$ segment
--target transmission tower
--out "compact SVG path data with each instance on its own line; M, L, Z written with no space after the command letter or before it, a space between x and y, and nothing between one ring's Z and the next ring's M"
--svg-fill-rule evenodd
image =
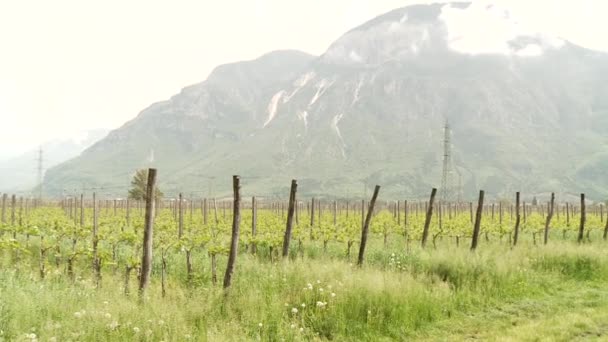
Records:
M449 123L446 118L444 129L443 152L443 168L442 172L441 193L441 201L448 201L452 199L451 187L452 187L452 176L451 149L451 133Z
M40 200L42 199L43 185L43 151L42 147L40 147L38 153L37 163L38 181L39 186L38 189L38 199Z

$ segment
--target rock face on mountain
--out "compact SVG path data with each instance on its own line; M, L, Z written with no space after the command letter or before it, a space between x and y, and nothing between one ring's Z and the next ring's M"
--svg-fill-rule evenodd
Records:
M344 34L319 58L295 51L276 51L251 61L220 66L203 82L186 88L169 100L151 105L136 117L75 158L48 171L44 188L55 192L74 185L113 187L124 185L124 194L135 168L153 166L159 168L160 182L166 193L195 191L202 195L230 194L230 175L241 174L245 193L263 196L286 195L290 179L298 178L302 194L360 198L365 188L381 183L385 198L425 197L432 186L440 186L444 121L448 120L452 129L453 187L460 181L466 197L472 197L479 188L494 196L511 196L511 192L587 192L590 197L601 198L608 196L608 183L602 172L608 165L608 56L539 34L517 35L495 44L494 51L471 51L471 41L459 34L455 21L473 5L465 3L408 6L382 15Z

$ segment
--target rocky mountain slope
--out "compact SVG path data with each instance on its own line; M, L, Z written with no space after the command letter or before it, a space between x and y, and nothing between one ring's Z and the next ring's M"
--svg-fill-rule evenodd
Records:
M608 195L608 183L602 172L608 164L608 55L573 45L568 42L538 34L516 35L496 44L496 51L472 51L470 42L455 29L454 19L470 10L469 3L414 5L386 13L346 33L331 45L323 56L315 57L296 51L276 51L251 61L220 66L203 82L186 88L167 101L154 104L77 157L48 171L44 186L52 192L78 184L109 187L127 186L135 168L157 166L164 192L198 192L202 196L230 194L230 174L241 174L246 194L285 195L291 178L299 179L302 194L359 197L375 183L383 185L383 196L395 198L426 196L431 186L440 186L443 126L448 119L452 128L454 186L459 178L466 197L472 197L478 189L485 189L490 196L502 196L518 190L525 192L587 192L590 197L603 198Z

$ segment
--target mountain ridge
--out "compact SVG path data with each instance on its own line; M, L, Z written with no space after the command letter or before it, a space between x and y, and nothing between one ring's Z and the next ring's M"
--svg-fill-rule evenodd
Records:
M470 196L481 188L498 197L517 190L532 192L561 191L566 192L587 191L591 196L606 197L607 188L598 171L608 163L608 155L602 151L608 144L602 133L608 126L608 89L601 75L608 70L608 55L577 47L567 42L522 56L516 53L539 42L538 37L517 36L519 47L506 54L470 54L452 50L447 39L449 30L441 16L447 4L435 4L401 8L380 16L349 31L339 38L319 58L295 51L271 53L251 61L233 63L216 68L205 81L185 88L170 99L151 106L77 158L49 171L45 182L51 192L74 181L108 186L127 185L135 168L154 166L160 169L161 184L169 193L188 189L223 194L230 192L227 182L218 188L220 178L237 173L250 178L249 192L260 194L283 194L291 178L299 179L302 193L308 195L359 196L362 189L381 183L389 197L421 196L440 183L442 126L447 118L452 123L454 176L462 175L464 192ZM427 16L422 24L417 23L415 14L422 12ZM454 8L465 10L471 5L461 3Z

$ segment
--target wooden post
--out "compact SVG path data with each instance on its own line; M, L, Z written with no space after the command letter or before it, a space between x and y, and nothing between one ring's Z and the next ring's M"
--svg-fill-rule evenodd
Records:
M554 213L554 207L555 195L556 194L552 193L551 198L548 209L548 213L545 224L544 231L544 244L546 245L548 242L549 233L550 225L551 220Z
M422 248L424 248L426 244L428 237L429 233L429 229L432 217L433 211L433 205L434 203L437 190L436 188L433 188L431 194L429 202L427 209L424 227L422 237L421 244Z
M233 216L232 233L230 249L227 266L224 279L223 286L225 290L231 286L231 281L237 256L239 237L240 213L240 180L239 176L235 175L234 174L233 178L234 205L233 206Z
M580 222L578 238L578 242L581 243L583 242L584 234L584 229L586 218L585 198L585 194L581 194L580 197L581 204L580 213Z
M284 237L283 244L282 257L284 258L288 257L289 253L289 247L290 243L293 224L293 218L295 209L295 205L297 188L297 182L294 178L291 183L288 212L286 227ZM335 205L334 207L334 218L335 216Z
M603 239L606 240L608 239L608 213L607 215L606 222L603 235Z
M183 234L183 213L184 215L183 208L183 196L180 192L178 198L179 196L178 211L178 237L180 240Z
M369 204L368 210L364 225L363 225L358 258L358 266L362 266L364 258L364 254L366 245L370 222L373 214L374 208L375 203L380 189L380 185L376 185L372 198Z
M478 203L475 221L474 229L472 239L471 250L475 250L477 247L480 230L480 226L481 222L483 206L484 195L484 191L480 190Z
M500 226L502 226L503 214L502 202L499 202L499 222Z
M155 192L156 174L156 169L150 168L148 170L148 174L145 203L145 224L143 242L143 248L139 287L139 294L141 299L143 300L143 295L148 285L151 271L153 250L153 232L154 222L155 200L154 196Z
M516 220L515 224L513 242L513 246L516 246L518 241L519 232L520 218L521 218L520 213L520 192L516 192L516 206L515 210L516 214Z
M255 239L257 227L257 210L256 205L257 207L255 195L252 198L252 239ZM252 254L256 254L256 250L257 248L256 243L254 240L251 245L251 252Z

